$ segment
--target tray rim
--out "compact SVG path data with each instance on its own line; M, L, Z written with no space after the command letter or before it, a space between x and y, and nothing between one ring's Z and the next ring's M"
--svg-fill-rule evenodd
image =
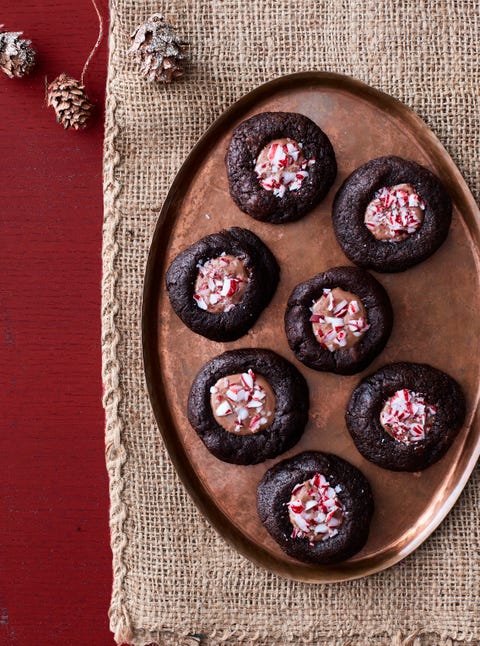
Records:
M370 564L345 562L334 566L319 566L314 569L306 564L283 562L242 534L216 504L206 490L191 463L174 427L163 390L153 385L163 382L156 345L158 324L157 307L158 288L161 273L157 266L158 259L165 260L161 250L166 241L163 235L169 221L168 217L184 179L194 161L211 139L229 123L263 99L276 92L303 87L307 84L323 87L336 87L381 107L385 113L400 117L419 138L420 146L437 152L445 173L442 177L464 219L477 251L476 263L479 268L480 232L480 211L466 182L447 151L427 124L412 109L390 95L350 76L333 72L305 71L278 77L258 86L241 97L220 114L197 141L175 175L157 220L150 245L144 277L141 321L144 374L152 410L169 456L182 483L200 511L225 541L250 561L270 572L292 580L313 583L334 583L352 580L375 574L396 564L417 549L434 531L452 509L472 474L480 454L480 432L475 438L472 429L478 422L478 395L459 461L466 460L460 476L438 511L408 543L403 550L395 550L370 558Z

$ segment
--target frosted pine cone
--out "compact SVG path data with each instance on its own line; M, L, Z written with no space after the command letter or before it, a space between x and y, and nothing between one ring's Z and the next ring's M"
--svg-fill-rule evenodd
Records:
M47 103L54 108L58 122L66 129L72 127L77 130L84 128L93 108L93 104L88 99L83 85L77 80L63 73L48 85L47 96Z
M129 52L140 61L140 72L148 81L159 81L167 83L183 75L182 61L188 58L185 50L188 45L186 41L180 40L175 34L175 28L160 14L153 14L149 19L135 30L131 37L133 42Z
M31 45L31 41L26 39L21 38L23 32L12 32L2 31L4 25L0 25L0 68L11 78L15 77L20 78L28 74L35 65L35 52Z

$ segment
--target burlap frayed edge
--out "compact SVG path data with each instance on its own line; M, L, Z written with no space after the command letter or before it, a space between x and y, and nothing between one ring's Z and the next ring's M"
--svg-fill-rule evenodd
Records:
M104 216L102 261L103 265L102 286L102 376L104 388L103 401L106 416L105 443L106 464L109 477L110 511L110 540L113 558L113 582L111 602L109 611L110 627L118 644L128 640L132 636L130 618L125 604L123 584L127 569L123 561L124 551L128 543L128 538L124 530L124 523L127 516L127 508L122 498L124 488L123 467L127 459L126 448L123 443L123 421L119 412L119 406L122 396L120 381L120 365L117 354L120 335L116 323L116 318L120 305L116 292L118 273L116 267L116 260L119 248L115 237L120 218L117 201L122 189L121 185L116 179L116 169L122 159L116 148L116 139L120 131L115 118L117 103L113 89L116 71L112 62L115 51L115 41L114 30L117 20L116 11L110 11L109 55L103 163Z
M239 644L260 644L267 646L274 644L287 644L304 645L328 643L328 646L457 646L474 642L459 635L440 634L426 630L417 630L408 634L399 632L394 635L384 632L367 634L350 633L344 636L336 638L329 636L327 641L323 642L316 636L310 633L301 635L297 634L288 636L279 632L260 632L252 634L240 630L215 631L209 635L194 635L181 632L136 630L130 633L128 643L134 646L150 646L154 644L159 646L201 646L205 643L209 646L235 646Z

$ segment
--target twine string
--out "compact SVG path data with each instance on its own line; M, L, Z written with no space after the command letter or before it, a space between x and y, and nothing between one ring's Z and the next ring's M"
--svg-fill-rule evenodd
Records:
M94 8L97 14L99 22L99 29L98 36L96 42L91 51L84 65L80 79L81 85L84 85L84 78L87 71L89 65L93 57L97 51L103 38L103 19L97 4L95 0L91 0Z

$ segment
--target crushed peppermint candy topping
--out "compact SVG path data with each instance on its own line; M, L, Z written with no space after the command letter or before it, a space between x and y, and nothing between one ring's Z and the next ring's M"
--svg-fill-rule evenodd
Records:
M200 309L215 313L232 311L241 300L249 279L245 265L242 259L223 252L220 256L197 264L198 272L195 284L193 298Z
M255 172L263 188L268 191L272 191L276 197L283 197L286 191L294 191L298 190L309 173L308 169L315 164L315 158L306 159L303 152L303 145L289 138L285 138L272 141L263 148L255 162Z
M437 410L435 406L428 404L423 395L407 389L402 389L395 392L385 403L380 414L380 421L382 426L394 439L407 445L424 440L433 425Z
M210 402L214 416L219 424L228 431L241 435L253 434L269 426L273 422L275 406L275 396L268 382L260 375L255 374L251 369L246 372L220 378L210 389Z
M292 539L306 537L311 545L320 540L324 541L338 534L338 529L344 520L344 508L337 495L342 491L341 486L332 487L322 474L316 473L311 479L295 486L292 492L290 500L287 504L290 522L293 526Z
M366 226L376 239L385 242L394 242L403 241L416 231L423 223L425 203L415 191L414 186L407 184L400 184L390 187L383 187L376 192L373 200L368 205L363 219Z
M310 309L311 313L310 320L314 335L320 346L332 352L342 349L352 347L361 339L370 327L367 318L366 311L361 300L355 295L338 288L329 289L325 288L321 297L315 301Z

